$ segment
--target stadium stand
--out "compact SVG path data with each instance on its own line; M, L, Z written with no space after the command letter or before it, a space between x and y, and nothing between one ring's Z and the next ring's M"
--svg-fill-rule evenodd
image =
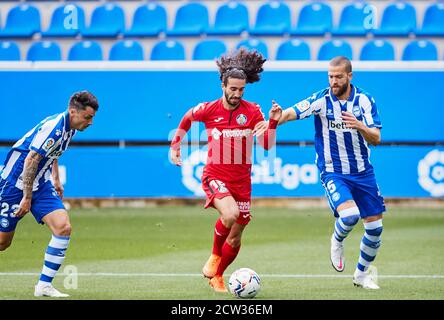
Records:
M259 39L251 38L243 40L241 41L236 45L237 50L238 49L242 47L243 47L250 50L255 50L260 53L266 58L268 58L268 48L267 44L263 41Z
M392 43L386 40L376 39L378 40L371 40L366 43L362 48L360 55L360 60L367 61L371 60L375 61L376 60L395 60L395 51Z
M39 41L33 43L30 47L27 53L27 61L59 61L62 59L61 50L59 44L53 41Z
M130 40L117 41L111 48L109 56L109 60L118 60L133 61L144 60L144 51L142 45L138 41Z
M156 3L148 3L142 5L137 8L134 14L131 28L125 32L125 36L132 37L155 37L167 29L167 13L165 7L160 4Z
M0 41L0 61L19 61L20 59L20 50L18 46L15 42L11 41Z
M263 35L282 35L289 32L291 25L291 15L289 6L285 2L277 1L271 1L260 6L260 7L257 13L256 22L255 26L249 30L250 35L256 36Z
M438 58L437 48L436 48L435 44L430 41L426 40L415 40L407 44L403 52L402 60L406 60L410 61L415 60L437 60Z
M74 44L69 51L68 60L73 61L83 61L90 60L94 61L99 60L103 60L103 51L101 45L97 41L89 40L81 41Z
M207 33L209 35L239 35L243 32L249 29L249 12L247 6L240 2L236 1L229 1L228 3L224 3L218 8L216 13L214 26L208 28Z
M186 56L185 55L185 49L183 45L180 41L174 40L165 40L158 42L153 46L150 57L151 60L185 60Z
M193 60L213 60L219 57L223 54L227 52L227 48L225 43L221 40L215 39L209 40L203 40L198 43L195 47L193 53Z
M305 41L298 39L293 39L282 42L277 50L276 60L310 60L311 56L310 49L309 45Z
M223 52L235 49L241 41L245 44L260 41L267 54L268 60L308 60L317 60L321 55L320 50L331 41L341 40L349 42L355 59L370 60L403 60L403 50L413 40L426 40L436 47L437 59L442 60L444 53L444 1L398 0L327 1L291 0L284 1L234 0L199 1L193 0L150 1L140 0L81 0L77 1L49 0L19 2L1 1L0 16L0 39L7 41L15 41L21 52L27 52L33 43L42 40L54 40L60 45L62 59L69 56L68 52L75 43L82 40L96 41L102 48L102 56L107 60L113 46L124 38L136 41L150 53L157 43L164 40L176 41L180 36L185 56L179 55L179 59L197 60L214 58L214 51ZM215 49L218 37L223 37L224 49L220 42ZM152 55L148 54L143 59L150 60ZM296 44L302 47L291 48ZM98 59L96 54L91 60ZM26 55L20 58L26 60Z
M352 48L350 44L346 41L344 40L332 40L330 41L324 42L319 50L318 55L318 60L329 60L335 57L336 56L344 56L350 59L352 59L353 54L352 53Z

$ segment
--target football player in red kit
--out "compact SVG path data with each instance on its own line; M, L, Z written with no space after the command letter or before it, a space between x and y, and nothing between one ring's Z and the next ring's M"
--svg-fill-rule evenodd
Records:
M242 99L246 84L259 81L265 59L257 51L250 52L242 48L231 55L222 56L217 62L220 74L223 94L221 98L214 101L201 103L188 111L183 118L172 141L170 153L172 162L177 165L181 165L180 147L181 141L190 128L193 121L199 121L205 123L208 139L208 154L202 177L202 186L207 198L204 208L213 207L218 211L220 216L215 225L212 254L204 266L202 271L204 276L210 279L209 284L218 292L227 292L224 282L223 274L226 269L235 259L240 249L242 232L250 220L251 182L251 157L255 133L254 128L257 123L264 121L264 117L259 105ZM283 110L274 102L269 115L268 129L264 133L257 137L257 141L267 150L275 145L275 130Z

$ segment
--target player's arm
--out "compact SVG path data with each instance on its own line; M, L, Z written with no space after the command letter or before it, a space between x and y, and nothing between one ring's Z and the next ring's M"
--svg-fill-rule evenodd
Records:
M279 121L282 115L282 109L273 99L272 103L272 107L269 113L269 122L264 121L260 121L255 127L252 133L257 136L257 139L259 143L265 150L269 150L275 145L276 141L276 129ZM263 128L260 130L257 129L258 126Z
M29 211L31 207L32 193L33 186L37 171L40 162L44 157L35 151L31 150L28 154L24 161L23 180L23 196L21 201L19 207L15 213L15 216L20 217L24 216Z
M180 150L181 142L183 138L189 130L192 124L193 118L192 109L190 109L183 117L181 121L171 142L170 149L170 156L171 160L175 165L180 166L182 165Z
M347 128L355 129L359 131L362 135L365 140L370 144L375 146L381 143L381 138L380 129L376 127L371 128L366 126L363 122L358 120L352 113L348 112L342 112L342 119L345 123Z
M64 188L60 180L59 172L58 159L55 159L53 163L52 170L52 174L54 187L60 198L63 198Z

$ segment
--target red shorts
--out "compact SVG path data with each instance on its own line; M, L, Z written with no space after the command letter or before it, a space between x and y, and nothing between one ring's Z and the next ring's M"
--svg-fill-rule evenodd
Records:
M238 206L240 213L238 218L236 222L242 225L247 225L251 219L250 209L251 197L251 182L249 181L246 183L227 183L220 179L204 175L202 178L202 186L207 198L205 205L205 209L209 207L214 207L213 201L215 198L220 199L228 196L232 196L236 202Z

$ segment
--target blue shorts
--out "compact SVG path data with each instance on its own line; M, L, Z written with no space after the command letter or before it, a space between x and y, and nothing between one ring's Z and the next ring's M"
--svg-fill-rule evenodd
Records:
M0 179L0 232L9 232L14 231L18 222L22 218L18 218L13 215L13 212L18 208L23 196L23 192L6 180ZM63 203L51 182L48 182L40 186L38 190L33 192L30 211L38 223L43 224L42 219L44 216L58 209L65 209Z
M338 206L348 200L354 200L359 209L361 218L378 215L386 211L384 200L377 184L373 170L358 174L354 174L322 173L321 178L323 186L326 191L326 195L335 217L339 217L337 210Z

